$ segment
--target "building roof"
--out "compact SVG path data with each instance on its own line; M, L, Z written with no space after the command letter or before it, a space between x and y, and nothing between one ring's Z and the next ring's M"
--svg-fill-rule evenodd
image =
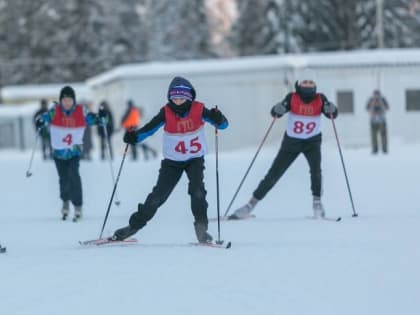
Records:
M265 56L242 57L223 59L159 62L151 62L121 65L99 75L91 78L87 80L87 84L92 87L99 86L116 80L128 78L135 78L184 74L185 75L203 73L237 72L254 70L275 69L318 68L358 67L375 66L373 67L420 65L420 49L383 49L381 50L361 50L300 54L269 55Z
M1 98L5 103L23 101L22 102L39 100L43 98L50 99L58 99L61 88L66 85L70 85L74 88L76 92L76 96L78 100L85 99L90 97L90 88L84 83L70 83L50 84L28 85L16 85L4 86L0 91Z

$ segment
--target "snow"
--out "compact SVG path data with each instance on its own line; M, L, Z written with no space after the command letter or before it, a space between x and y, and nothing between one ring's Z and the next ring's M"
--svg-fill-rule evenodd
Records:
M58 178L53 162L43 162L37 153L32 167L33 177L24 178L31 152L0 151L2 205L0 215L0 243L8 247L8 253L0 255L1 278L0 283L1 313L9 315L88 314L210 314L320 314L325 315L418 314L420 309L420 253L418 249L420 220L418 192L418 156L420 144L407 145L392 138L388 155L371 156L368 148L342 149L359 218L351 218L352 211L337 148L334 144L324 144L323 151L324 204L330 216L343 216L342 222L313 221L304 218L312 213L308 168L303 157L299 157L273 189L255 210L256 219L237 222L222 222L221 238L232 241L232 249L226 250L186 246L194 237L185 176L151 222L136 235L141 243L125 247L82 248L77 241L96 238L100 232L112 188L108 163L97 160L80 163L84 192L84 218L80 223L62 222L59 218ZM127 158L121 175L118 192L121 205L112 207L105 231L107 235L127 223L128 218L138 202L142 202L156 182L160 160L134 162ZM254 147L244 150L220 154L219 169L221 192L221 209L223 213L256 151ZM267 170L277 150L277 146L263 147L234 204L237 208L248 200L253 190ZM215 154L208 154L206 161L206 182L210 217L216 216ZM217 237L217 223L211 223L210 232ZM113 164L117 171L121 160L120 154Z

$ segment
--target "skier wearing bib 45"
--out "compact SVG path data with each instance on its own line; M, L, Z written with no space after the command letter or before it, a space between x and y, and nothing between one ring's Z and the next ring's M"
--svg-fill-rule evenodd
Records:
M70 202L74 205L74 216L73 221L78 221L82 215L82 206L83 202L81 178L79 172L79 165L80 157L82 152L83 138L86 126L94 125L108 120L107 113L102 109L96 114L88 112L87 108L82 105L76 103L76 97L74 89L70 86L66 86L61 89L59 97L59 103L54 104L53 108L36 119L36 126L38 130L49 127L50 128L51 144L53 151L53 156L59 177L60 197L63 203L61 211L62 219L66 220L69 214Z
M112 239L117 240L123 240L133 235L147 224L155 214L158 208L166 201L185 171L189 180L188 192L191 198L191 209L195 220L194 226L198 242L207 243L212 241L211 235L207 232L208 226L206 192L204 182L204 156L207 150L207 146L204 131L204 123L208 122L218 129L224 129L228 127L228 122L224 115L216 108L207 109L202 102L195 101L196 93L195 89L187 79L180 77L175 77L170 84L167 95L168 102L151 121L138 130L127 131L124 136L124 142L130 144L139 143L156 132L160 127L164 127L163 144L163 152L164 158L161 163L157 182L152 191L147 197L144 203L138 203L138 210L131 215L128 226L116 230Z
M325 95L317 93L315 81L311 78L305 78L295 83L296 92L289 93L284 100L272 107L271 112L271 116L279 118L288 112L287 128L279 151L266 175L253 193L252 197L246 205L236 210L228 219L241 219L249 216L257 204L273 187L301 152L303 153L309 165L310 171L311 187L313 198L313 209L315 217L325 217L325 213L324 208L321 202L321 140L322 138L320 129L321 115L323 113L326 117L335 119L338 114L336 106L329 102Z

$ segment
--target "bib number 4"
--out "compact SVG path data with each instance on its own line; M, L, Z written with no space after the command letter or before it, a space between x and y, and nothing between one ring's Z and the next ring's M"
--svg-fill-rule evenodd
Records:
M68 134L62 139L62 143L63 142L70 146L70 144L71 146L73 141L72 134Z
M188 148L187 147L186 143L183 141L179 141L175 147L175 151L182 154L187 154L188 152L191 154L193 154L198 152L201 150L202 146L200 142L198 137L196 137L190 140Z

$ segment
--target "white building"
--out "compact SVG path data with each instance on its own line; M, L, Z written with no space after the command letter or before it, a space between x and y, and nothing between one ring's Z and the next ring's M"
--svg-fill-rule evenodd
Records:
M177 75L184 76L190 80L197 90L197 99L204 102L208 107L218 106L226 115L230 122L230 128L220 133L219 141L222 151L246 146L257 147L272 121L269 111L274 104L282 99L293 87L295 81L306 68L313 69L316 74L317 89L338 105L340 114L336 124L341 143L345 146L369 146L369 118L365 108L367 100L374 89L380 89L392 108L387 115L390 139L400 138L404 141L418 141L420 137L420 84L417 77L420 72L420 49L392 49L360 51L252 57L174 62L158 62L122 65L102 74L89 79L86 83L74 85L79 100L83 97L93 100L95 112L100 101L108 100L113 110L117 126L126 108L127 100L132 99L139 106L144 108L145 115L143 123L150 119L166 102L167 88L172 78ZM1 92L4 103L20 103L30 100L38 100L42 97L56 99L63 84L55 85L4 87ZM277 121L267 141L278 144L283 134L286 119L282 118ZM332 126L329 120L323 119L324 141L335 141ZM161 136L155 136L147 140L157 149L161 144ZM214 132L209 126L207 133L210 149ZM123 146L121 133L114 137L115 144ZM26 149L33 142L32 137L19 142L24 143ZM25 130L33 130L33 126L23 126ZM25 118L23 122L31 121Z
M222 133L220 143L222 149L232 149L245 146L256 146L261 140L272 120L269 114L271 107L293 89L293 84L305 68L315 69L318 91L325 94L329 99L337 104L340 112L336 124L341 143L345 145L369 145L370 138L366 101L375 89L380 89L392 108L387 115L390 136L408 141L420 139L420 84L417 80L420 72L420 49L377 50L254 57L198 61L158 62L122 65L88 80L87 84L91 87L94 99L98 102L103 99L107 99L113 108L117 118L121 117L128 99L133 99L137 104L145 109L146 120L150 119L165 104L168 85L172 78L177 75L184 76L190 80L197 90L197 99L206 103L209 108L218 105L230 120L230 129ZM275 141L283 135L285 119L280 119L275 125L268 141ZM331 122L325 119L323 123L323 132L325 141L335 141ZM149 141L160 142L160 137L155 137ZM208 137L212 137L212 131L209 127Z
M39 103L41 99L45 99L51 101L57 101L59 96L60 91L63 86L68 85L72 86L76 92L76 96L78 100L89 100L91 97L90 88L83 82L76 82L72 83L52 84L24 85L12 85L3 87L0 91L0 97L3 103L10 105L21 105L27 103Z

